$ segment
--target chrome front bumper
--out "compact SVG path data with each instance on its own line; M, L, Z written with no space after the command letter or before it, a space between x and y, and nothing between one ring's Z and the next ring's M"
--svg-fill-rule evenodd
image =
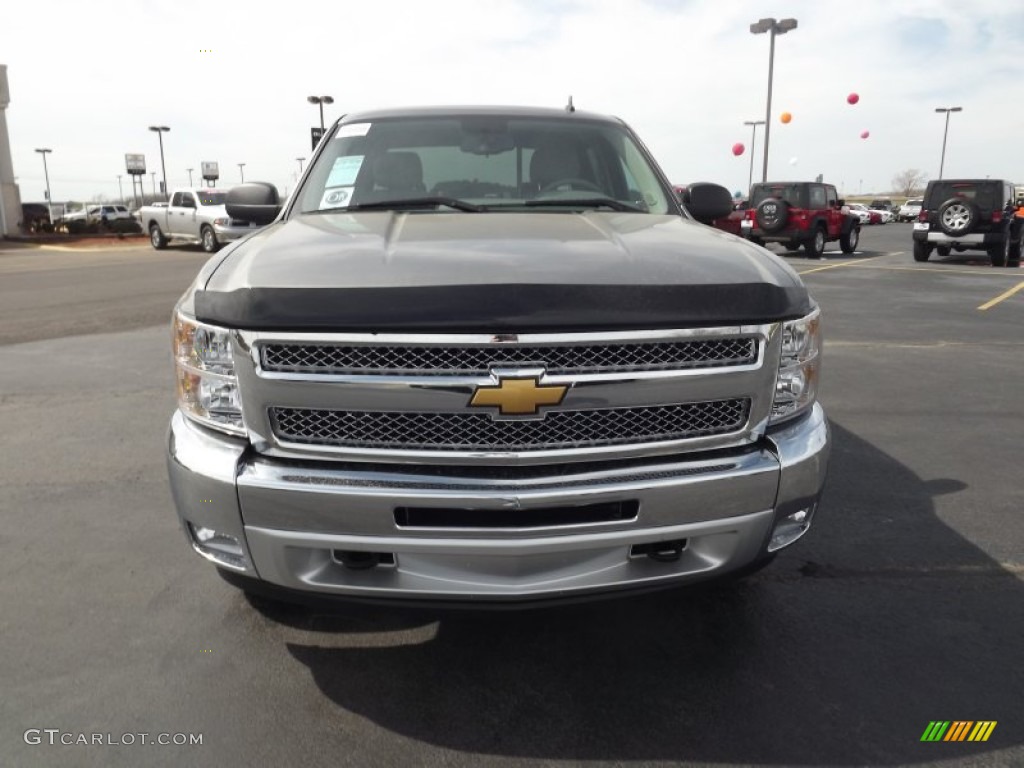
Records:
M246 442L209 432L175 412L170 425L168 467L175 504L192 546L203 556L236 573L294 590L337 595L423 599L508 600L562 596L705 579L740 568L764 556L778 522L805 509L808 528L822 491L829 453L829 428L822 409L817 404L809 414L771 433L760 445L732 452L658 458L645 462L556 465L550 474L535 469L514 475L463 473L451 468L318 463L269 459L253 452ZM526 510L624 501L639 502L639 511L632 520L529 528L416 528L396 524L395 507L488 510ZM227 559L196 540L195 530L204 528L237 541L240 557ZM636 555L637 545L686 540L679 557L664 561ZM383 553L390 562L367 569L352 569L338 553Z

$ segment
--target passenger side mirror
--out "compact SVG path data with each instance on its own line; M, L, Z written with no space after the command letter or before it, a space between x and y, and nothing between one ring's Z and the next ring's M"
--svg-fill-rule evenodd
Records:
M688 185L681 201L694 218L705 224L710 224L713 220L726 217L732 212L733 199L728 189L718 184L703 182Z
M840 207L842 207L846 205L846 203L845 199L840 199L835 203Z
M248 221L263 225L268 224L276 218L282 207L276 187L270 183L262 182L246 182L231 188L228 192L226 199L226 209L229 216L233 219Z

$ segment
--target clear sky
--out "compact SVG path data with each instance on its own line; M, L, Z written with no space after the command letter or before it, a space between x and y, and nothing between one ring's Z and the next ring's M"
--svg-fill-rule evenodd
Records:
M52 0L46 3L6 2L0 7L0 62L7 65L12 99L7 111L14 166L23 201L43 200L43 166L35 148L46 146L54 200L116 197L125 153L144 153L149 171L160 170L159 144L149 125L170 126L164 137L168 186L187 186L189 167L198 181L200 161L219 162L222 187L238 182L240 162L247 180L273 181L283 192L294 187L299 158L311 155L309 130L320 118L307 95L332 95L336 102L325 110L328 123L347 111L390 106L443 104L563 106L571 93L578 108L621 116L639 133L673 182L716 181L736 191L748 187L751 131L743 122L765 118L769 38L749 33L749 25L762 17L797 18L798 29L776 39L769 178L810 179L820 173L848 194L888 191L895 173L912 167L937 177L945 120L935 107L963 106L950 120L945 176L1006 177L1024 184L1024 3L1019 0L864 0L860 2L717 0L410 0L274 2L226 0ZM760 178L763 129L758 130L754 177ZM740 157L731 152L737 141L747 146ZM846 95L856 92L861 100L851 107Z

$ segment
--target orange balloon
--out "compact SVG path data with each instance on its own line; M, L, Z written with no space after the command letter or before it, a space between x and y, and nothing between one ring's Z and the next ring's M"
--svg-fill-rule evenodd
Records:
M787 112L783 112L780 116L780 120L783 124L787 124L791 122L792 118L791 113Z

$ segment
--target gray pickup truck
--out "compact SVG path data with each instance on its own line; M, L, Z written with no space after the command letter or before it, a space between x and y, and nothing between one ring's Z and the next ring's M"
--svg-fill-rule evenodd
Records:
M758 569L809 530L820 500L830 447L829 426L817 398L821 353L820 311L791 267L764 248L706 225L731 210L728 190L714 184L691 184L681 201L633 131L618 119L576 111L516 108L419 108L350 114L331 126L287 205L270 184L248 183L230 190L229 216L269 225L210 259L175 308L172 333L178 404L169 429L168 466L174 500L190 546L242 590L289 599L330 596L356 599L492 603L581 596L679 584Z
M139 218L144 231L148 232L152 246L156 249L164 249L171 240L201 244L206 253L215 253L224 243L236 240L259 227L251 222L230 217L225 208L227 190L210 188L174 190L167 205L150 205L140 209Z

